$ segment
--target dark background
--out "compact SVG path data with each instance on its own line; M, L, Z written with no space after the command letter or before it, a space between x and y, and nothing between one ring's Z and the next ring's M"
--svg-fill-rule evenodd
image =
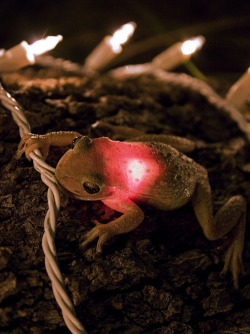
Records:
M166 47L180 40L196 35L203 34L206 38L206 43L201 51L193 59L196 65L206 74L222 74L233 73L237 76L244 72L249 65L250 45L250 1L245 0L227 1L220 1L194 0L190 1L178 0L173 1L153 0L129 0L121 1L113 0L99 1L89 0L83 1L79 0L63 1L58 0L50 1L36 1L2 0L0 14L0 48L8 49L23 40L30 43L44 36L62 34L65 38L52 53L55 57L60 57L81 63L88 54L104 36L113 32L116 28L125 23L134 20L137 24L137 29L134 36L122 56L118 60L116 66L129 63L141 63L150 60L155 55Z

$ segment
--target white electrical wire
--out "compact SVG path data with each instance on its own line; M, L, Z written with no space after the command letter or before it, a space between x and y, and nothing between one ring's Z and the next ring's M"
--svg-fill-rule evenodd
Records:
M45 256L45 266L52 283L52 287L55 298L62 311L62 314L65 322L70 331L74 334L87 334L86 330L78 319L73 305L66 291L63 277L59 268L57 261L56 249L55 244L56 220L60 207L60 198L57 181L54 175L55 169L46 163L43 158L40 150L36 149L29 155L33 161L34 167L41 175L41 179L48 187L48 191L47 195L48 199L48 210L44 222L44 226L45 232L42 241L42 245ZM17 101L7 92L4 89L0 82L0 98L2 105L10 111L14 120L19 127L19 132L21 137L31 131L29 123L25 116L21 107Z
M215 92L211 86L204 81L193 77L184 73L178 73L168 72L155 67L150 63L146 63L148 64L130 65L120 67L110 71L109 73L112 78L123 80L130 78L134 78L144 74L150 74L166 84L176 85L184 89L188 89L198 93L205 97L208 101L210 103L220 110L222 110L229 118L233 120L237 123L239 128L245 135L247 140L250 142L250 127L246 119L237 108L233 106L230 102L220 96Z
M89 76L94 75L94 71L89 70L78 64L62 58L56 58L50 55L43 55L36 57L36 64L41 66L44 67L52 68L58 70L63 71L67 73L74 74L78 76L84 75Z

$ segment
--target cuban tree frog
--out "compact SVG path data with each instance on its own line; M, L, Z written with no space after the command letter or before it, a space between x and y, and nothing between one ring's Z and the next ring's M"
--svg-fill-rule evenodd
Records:
M26 134L19 143L18 156L25 152L27 159L34 148L40 148L46 159L50 145L63 146L73 143L71 147L62 157L56 167L55 176L62 189L77 199L91 201L99 200L109 207L123 214L118 218L106 224L98 224L86 234L82 246L86 246L95 239L98 238L96 251L101 253L103 244L114 235L126 233L136 228L144 220L144 214L139 205L144 204L163 210L174 210L191 201L195 215L202 228L205 235L209 240L215 240L223 237L230 232L230 243L225 256L225 263L222 273L225 274L229 269L232 273L235 287L238 287L238 273L243 272L242 255L244 240L246 213L246 206L244 198L240 196L235 196L228 200L213 217L213 206L211 196L211 192L206 169L182 153L192 151L195 147L194 142L183 138L165 135L144 135L128 142L113 141L106 137L91 139L76 132L54 132L44 135Z

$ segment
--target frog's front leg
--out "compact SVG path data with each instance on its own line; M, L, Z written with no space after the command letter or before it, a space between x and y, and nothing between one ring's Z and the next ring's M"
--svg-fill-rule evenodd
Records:
M246 220L246 204L245 199L241 196L234 196L227 201L216 214L213 218L213 209L210 185L205 175L204 179L198 182L195 192L192 198L192 203L195 214L203 230L206 237L210 240L216 240L221 238L228 234L229 240L230 243L225 255L225 264L221 274L225 274L230 270L233 276L235 288L238 288L238 279L239 273L243 273L242 255L244 244L244 240Z
M104 200L103 203L114 210L123 213L122 216L106 224L97 224L93 229L86 233L83 237L84 242L80 246L84 248L95 239L99 238L97 243L96 252L101 254L102 250L103 244L113 236L116 235L130 232L134 229L143 221L144 217L144 213L135 203L128 199L125 200L121 199L116 200Z
M18 150L16 154L17 158L20 158L23 153L25 153L27 159L30 160L30 154L33 150L37 149L41 149L44 159L46 159L51 145L58 146L66 146L72 143L73 139L77 137L81 137L82 135L76 132L70 131L60 131L58 132L51 132L44 135L41 135L29 133L23 136L18 146Z

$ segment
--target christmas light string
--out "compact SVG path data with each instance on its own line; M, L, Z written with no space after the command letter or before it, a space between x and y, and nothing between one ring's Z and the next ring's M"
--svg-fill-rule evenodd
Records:
M181 87L185 89L189 89L200 94L206 98L208 102L215 106L218 110L222 110L228 117L236 122L239 128L245 135L246 139L250 142L250 127L246 119L238 109L231 103L225 99L215 92L213 88L205 82L199 79L190 76L184 73L178 74L179 73L166 72L161 70L157 70L152 73L159 79L166 83L173 84ZM249 92L249 86L248 89Z
M34 167L41 175L41 179L48 187L47 197L48 201L48 210L45 217L44 224L44 229L45 231L42 240L42 245L45 256L45 265L48 275L51 279L53 292L57 302L61 309L64 320L70 331L74 334L85 334L87 333L80 321L78 319L73 305L66 291L63 277L59 268L57 261L57 257L55 244L56 222L58 213L60 209L60 196L58 186L58 184L54 175L55 169L45 162L39 149L37 149L30 153L30 156L33 161ZM21 107L17 101L7 92L6 92L0 82L0 98L2 105L10 111L14 120L19 128L20 138L31 131L29 123L25 116Z
M81 65L68 60L66 60L62 58L56 58L50 55L42 55L37 57L36 58L36 64L37 64L43 67L53 68L56 70L60 70L67 73L74 74L78 76L84 75L88 75L90 72L92 75L92 71L87 70Z

